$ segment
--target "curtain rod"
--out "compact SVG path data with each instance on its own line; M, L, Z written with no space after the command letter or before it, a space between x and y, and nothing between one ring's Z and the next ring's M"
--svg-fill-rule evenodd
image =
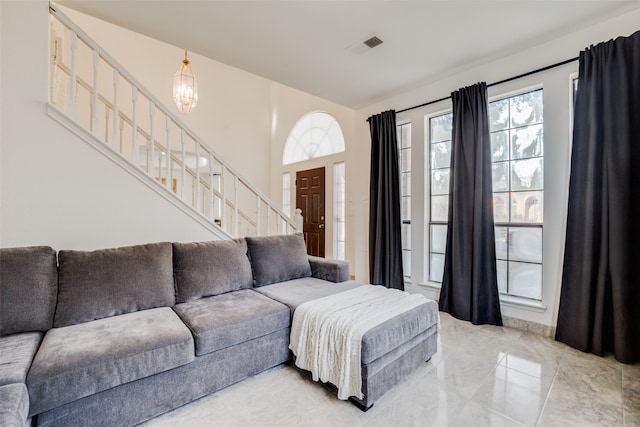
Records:
M579 59L579 57L576 57L566 60L547 66L537 69L515 76L496 82L487 85L487 87L490 87L508 82L525 77L541 72L564 65L575 61ZM408 111L430 105L446 100L451 99L451 96L447 96L439 99L430 101L422 104L407 108L397 111L396 114L402 113Z

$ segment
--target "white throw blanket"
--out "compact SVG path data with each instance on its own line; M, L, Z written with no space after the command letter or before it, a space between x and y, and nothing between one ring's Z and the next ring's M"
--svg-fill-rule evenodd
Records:
M357 288L307 302L297 307L294 313L291 331L290 348L296 357L296 366L311 371L314 381L332 382L338 389L338 399L345 400L352 396L362 399L361 356L362 337L367 331L393 317L429 301L426 297L380 286L365 285Z

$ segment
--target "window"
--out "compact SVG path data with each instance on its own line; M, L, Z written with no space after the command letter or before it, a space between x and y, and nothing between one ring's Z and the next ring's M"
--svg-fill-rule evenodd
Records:
M345 259L345 192L345 162L334 163L334 258L341 260Z
M338 153L345 151L345 145L343 133L336 119L331 115L325 112L314 112L306 115L299 120L293 128L288 137L283 154L283 165L289 164L306 160Z
M448 214L450 165L451 161L452 112L434 117L429 120L430 169L430 195L429 254L430 259L429 266L429 280L435 282L442 282L446 244Z
M401 190L401 220L403 265L403 269L405 278L411 278L411 123L398 125L399 166Z
M498 281L498 286L501 293L538 300L542 299L542 237L544 197L543 185L543 93L541 89L490 103L490 121L493 182L493 193Z
M491 102L489 108L491 140L494 220L495 224L497 269L499 291L504 294L538 300L542 299L542 240L544 199L543 176L543 93L541 89ZM452 113L429 118L430 166L430 218L429 281L442 282L446 244L451 148Z

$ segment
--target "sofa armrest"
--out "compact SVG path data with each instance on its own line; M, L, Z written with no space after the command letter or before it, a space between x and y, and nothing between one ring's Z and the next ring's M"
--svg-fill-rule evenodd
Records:
M336 283L343 282L349 280L349 263L345 261L329 259L308 255L308 259L310 264L313 277Z

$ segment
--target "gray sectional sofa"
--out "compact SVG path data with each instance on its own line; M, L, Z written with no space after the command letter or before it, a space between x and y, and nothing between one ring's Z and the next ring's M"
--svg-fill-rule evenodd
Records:
M290 360L289 335L293 310L303 302L363 285L349 280L348 263L307 256L301 234L196 243L159 243L87 252L37 247L0 249L0 426L134 425ZM435 303L418 307L386 322L364 334L362 346L363 399L355 403L366 409L385 391L437 352L437 307Z

